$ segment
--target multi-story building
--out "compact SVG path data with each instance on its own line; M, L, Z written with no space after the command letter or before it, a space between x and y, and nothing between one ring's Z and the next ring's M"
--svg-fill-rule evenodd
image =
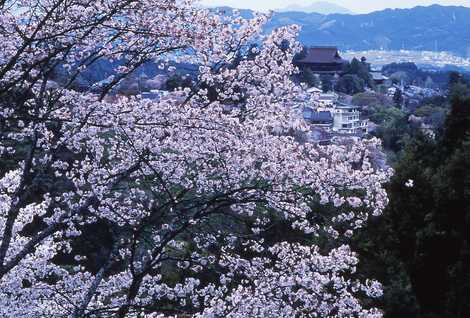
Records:
M361 119L361 113L359 107L350 105L341 104L337 103L332 110L334 120L333 123L333 131L338 133L347 134L362 134L368 132L368 120Z

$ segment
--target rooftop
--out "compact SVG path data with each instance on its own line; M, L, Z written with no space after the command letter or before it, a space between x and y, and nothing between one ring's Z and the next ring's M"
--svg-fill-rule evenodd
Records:
M320 93L324 92L320 89L316 87L312 87L307 89L307 93Z
M300 63L323 64L327 64L336 63L341 64L345 62L341 57L337 48L335 47L313 47L307 49L307 53L305 57L298 62Z
M372 72L370 73L373 79L374 80L378 81L383 80L388 80L388 77L384 76L381 72Z
M308 108L305 108L304 113L304 118L312 122L331 123L333 122L333 118L331 112L327 111L316 111L312 109Z
M354 105L342 103L337 103L335 106L335 108L340 109L358 109L361 107Z

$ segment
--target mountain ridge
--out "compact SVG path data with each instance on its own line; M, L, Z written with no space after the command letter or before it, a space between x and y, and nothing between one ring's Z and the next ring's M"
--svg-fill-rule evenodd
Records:
M340 14L354 14L352 11L346 8L327 1L317 1L307 5L291 5L274 11L281 12L301 12L310 13L331 14L337 13Z
M447 51L465 57L470 57L470 8L462 6L444 6L436 4L429 6L418 6L407 9L387 9L366 14L330 14L326 15L317 13L293 12L274 12L272 18L265 28L266 32L281 26L292 24L296 24L302 27L298 38L304 45L311 46L317 45L322 46L337 46L342 50L399 50L403 49L421 51ZM242 10L244 18L250 16L250 10Z

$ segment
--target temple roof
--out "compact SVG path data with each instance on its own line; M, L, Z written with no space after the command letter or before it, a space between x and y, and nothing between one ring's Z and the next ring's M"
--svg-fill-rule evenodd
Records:
M298 61L299 63L318 64L344 63L344 61L341 57L337 48L335 47L314 47L307 49L307 55L302 59Z

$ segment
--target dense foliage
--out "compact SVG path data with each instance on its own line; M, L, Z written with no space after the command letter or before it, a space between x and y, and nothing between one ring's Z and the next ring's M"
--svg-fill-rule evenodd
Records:
M386 309L386 317L453 317L462 318L470 315L470 169L470 98L454 97L451 103L452 107L443 128L434 139L416 132L413 138L409 138L396 166L396 171L388 189L390 203L382 217L373 221L357 242L361 250L361 255L368 264L368 275L374 273L384 284L385 295L382 300Z

